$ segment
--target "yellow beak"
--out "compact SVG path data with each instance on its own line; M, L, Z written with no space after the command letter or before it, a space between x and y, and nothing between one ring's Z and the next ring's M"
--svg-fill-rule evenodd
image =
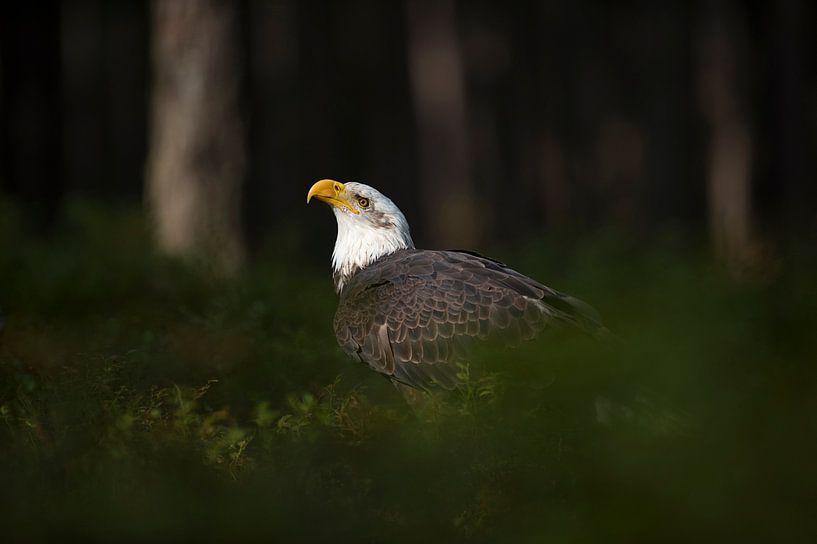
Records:
M313 197L336 207L343 207L356 214L360 213L355 207L347 194L345 185L337 181L329 179L322 179L314 184L310 189L307 196L307 204Z

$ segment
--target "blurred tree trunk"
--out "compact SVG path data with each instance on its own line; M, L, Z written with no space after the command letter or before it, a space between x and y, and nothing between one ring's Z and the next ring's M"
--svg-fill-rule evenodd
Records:
M761 197L766 201L780 199L776 210L767 212L791 239L798 240L804 232L817 233L817 165L813 159L813 152L817 147L817 101L815 97L817 66L817 49L814 38L814 24L817 20L817 4L800 0L790 0L768 4L763 15L770 17L772 29L770 61L771 101L771 129L764 134L771 153L768 173Z
M236 270L244 259L241 219L242 184L245 172L245 136L239 110L239 90L241 77L238 35L239 15L236 3L216 0L156 0L153 5L153 37L152 52L154 76L149 156L147 168L146 198L160 247L170 254L203 258L216 272L228 274Z
M453 0L426 1L412 0L407 3L408 54L412 93L417 126L422 173L421 193L425 219L435 243L449 247L474 247L482 237L483 225L479 219L477 194L473 181L469 175L466 139L467 127L462 52L457 37Z
M244 188L244 206L247 240L251 251L259 247L264 235L268 233L272 217L278 218L285 217L292 209L292 203L302 200L303 187L296 183L271 183L271 180L302 179L306 177L297 167L302 140L296 136L301 119L297 105L300 94L298 84L300 53L298 45L298 21L300 6L296 0L253 0L248 5L249 51L248 106L252 114L247 120L250 145L247 179Z
M61 140L63 115L61 96L60 59L60 5L55 2L22 2L5 5L0 19L0 188L21 199L24 204L29 226L45 235L51 235L58 222L64 195Z
M753 261L757 249L753 238L751 184L753 160L753 141L746 97L739 95L739 89L747 89L746 56L747 40L745 35L745 23L737 5L726 0L706 5L701 40L700 84L702 107L708 130L708 140L706 154L706 167L709 225L716 254L731 265L742 266Z

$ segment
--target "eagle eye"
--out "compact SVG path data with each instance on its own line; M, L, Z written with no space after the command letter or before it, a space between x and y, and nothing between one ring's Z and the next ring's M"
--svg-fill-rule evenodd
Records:
M364 197L358 197L357 201L360 207L364 209L369 207L369 199L368 199Z

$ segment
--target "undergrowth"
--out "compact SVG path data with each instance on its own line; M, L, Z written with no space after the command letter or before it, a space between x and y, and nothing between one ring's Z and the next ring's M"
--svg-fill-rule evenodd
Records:
M702 256L669 241L646 252L614 238L567 249L544 239L502 258L533 277L592 302L623 341L613 346L558 332L509 351L487 351L457 370L462 384L455 392L433 394L421 408L409 406L387 380L342 356L330 330L335 301L329 276L293 244L272 245L239 277L229 280L209 277L192 265L154 254L138 213L123 208L114 213L76 202L53 240L31 238L9 205L0 213L0 513L6 538L28 540L58 536L91 539L319 540L388 541L498 541L587 540L591 541L808 540L815 528L808 507L817 479L813 463L817 393L814 365L817 303L809 251L784 258L767 277L737 283Z

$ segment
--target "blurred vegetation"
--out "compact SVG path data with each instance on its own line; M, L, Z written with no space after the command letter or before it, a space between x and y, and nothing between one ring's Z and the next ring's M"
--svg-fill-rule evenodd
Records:
M9 204L0 204L0 287L3 327L0 337L0 503L4 538L28 540L60 534L98 540L163 538L388 541L645 541L808 541L817 535L814 518L817 393L815 386L817 295L814 248L798 250L740 284L670 236L646 254L614 234L568 248L562 241L542 239L499 256L543 282L592 302L624 341L619 345L600 345L583 338L556 333L515 350L483 354L484 363L460 368L464 387L414 413L386 380L345 358L335 344L330 325L335 302L328 271L299 256L296 242L282 235L238 278L228 281L211 278L194 267L153 254L139 213L73 202L51 242L26 236L21 216Z

